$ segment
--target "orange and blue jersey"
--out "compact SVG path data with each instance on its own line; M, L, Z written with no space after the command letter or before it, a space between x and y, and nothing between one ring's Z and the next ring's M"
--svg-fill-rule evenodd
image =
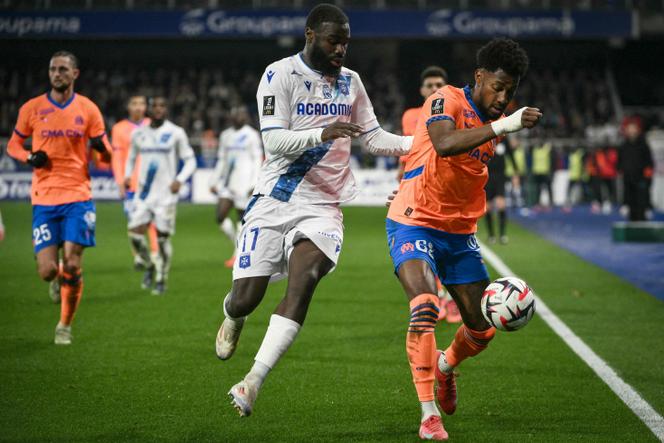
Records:
M422 108L420 106L415 108L410 108L405 111L402 116L402 135L407 136L413 136L415 132L420 113ZM409 154L407 154L400 157L400 162L406 164Z
M493 156L496 143L496 138L467 152L453 156L441 157L436 153L428 132L429 125L436 121L445 120L453 122L457 129L470 129L490 123L472 100L472 91L470 87L458 88L448 85L438 90L427 99L421 109L416 127L412 146L398 193L391 205L387 217L400 224L430 228L453 234L471 234L476 232L478 219L484 214L486 206L484 187L488 177L487 165Z
M92 196L91 192L88 165L90 158L89 139L103 137L106 145L110 148L106 140L104 122L98 107L88 98L79 94L73 94L69 100L62 104L54 101L48 92L28 101L20 108L17 124L7 149L11 156L23 162L27 161L30 151L23 148L23 141L32 136L32 151L44 150L50 159L44 168L35 168L33 172L31 198L33 205L59 205L90 200Z
M136 123L128 118L120 121L114 125L111 131L111 139L113 151L113 174L117 184L121 185L124 181L126 163L131 147L131 136L135 129L150 124L150 118L144 118ZM135 167L131 179L131 185L127 192L133 192L137 189L138 179L138 174L140 169L139 165L140 159L137 158Z

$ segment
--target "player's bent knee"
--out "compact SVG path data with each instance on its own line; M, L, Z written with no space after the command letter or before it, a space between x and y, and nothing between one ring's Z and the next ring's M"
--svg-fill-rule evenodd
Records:
M58 274L58 266L56 262L50 262L47 264L38 266L38 272L41 279L45 281L49 282L56 278Z

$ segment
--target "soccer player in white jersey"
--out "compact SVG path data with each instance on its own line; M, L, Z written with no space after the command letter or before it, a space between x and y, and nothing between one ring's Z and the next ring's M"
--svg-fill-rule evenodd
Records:
M217 221L221 230L235 246L237 237L237 233L241 228L241 220L248 202L253 192L262 162L264 157L260 133L249 125L249 114L246 106L236 106L231 109L230 114L232 126L222 132L219 139L218 160L214 171L209 181L210 191L218 196L217 213ZM235 208L238 215L237 230L235 223L228 216L231 208ZM234 264L236 253L224 263L226 267L232 268Z
M358 191L349 164L351 137L360 137L369 152L378 155L403 155L409 151L413 138L391 134L380 128L362 81L357 73L343 67L350 34L348 18L339 8L325 3L313 8L307 18L305 32L306 43L302 52L269 65L262 77L257 94L262 134L266 155L252 199L245 212L243 227L238 237L238 256L234 266L232 289L223 302L225 318L217 334L216 353L221 360L229 359L234 351L246 318L260 303L271 278L289 275L286 294L275 310L250 372L229 391L232 403L241 416L250 416L259 390L268 373L291 345L303 323L315 288L320 280L336 266L343 239L343 217L338 205L353 198Z
M151 121L149 125L137 128L132 135L131 147L125 170L125 186L129 186L137 155L141 157L138 188L135 195L133 208L129 216L128 230L137 252L148 265L142 283L143 289L152 289L153 295L161 295L165 292L167 276L171 260L172 252L170 237L175 231L176 206L181 185L191 176L196 167L195 156L184 130L167 119L167 100L162 97L154 97L150 104L150 113ZM151 260L145 236L150 222L156 226L159 250L154 264ZM177 173L179 159L184 162L182 169Z

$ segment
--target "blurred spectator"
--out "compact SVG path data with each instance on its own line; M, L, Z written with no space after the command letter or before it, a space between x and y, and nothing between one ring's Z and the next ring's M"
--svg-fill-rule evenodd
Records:
M568 159L567 163L568 167L568 186L564 211L569 212L574 204L579 201L583 201L585 194L585 183L587 174L584 167L585 155L586 155L585 150L582 145L576 144L567 148L567 153Z
M548 208L554 206L553 194L551 185L553 160L552 145L549 141L534 146L532 149L532 172L535 184L535 204L539 206L542 189L546 192L548 197L548 203L544 206Z
M640 221L645 220L645 213L650 201L650 181L653 169L653 161L650 149L643 134L640 119L630 118L625 120L623 127L625 139L619 150L618 159L618 169L622 175L624 190L624 202L629 208L629 221Z

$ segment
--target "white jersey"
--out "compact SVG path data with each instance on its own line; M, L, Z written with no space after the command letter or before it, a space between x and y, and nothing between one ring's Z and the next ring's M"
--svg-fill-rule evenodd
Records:
M338 121L358 124L367 132L378 129L379 125L369 98L358 73L343 67L337 79L327 78L307 65L302 58L302 53L269 64L262 77L257 93L261 132L277 128L297 131L324 127ZM358 192L349 164L351 142L349 138L341 138L314 146L302 153L274 155L267 153L254 193L267 195L281 201L304 202L311 204L332 204L351 200Z
M248 194L254 188L263 160L263 153L262 144L259 132L247 124L238 129L231 127L220 133L217 164L209 182L210 186L215 186L220 191L227 189Z
M141 200L166 204L177 201L177 194L172 194L169 187L176 179L183 184L190 177L196 167L195 154L189 143L187 135L182 128L167 120L160 127L154 128L149 125L137 128L132 134L130 153L128 157L125 172L125 178L131 177L134 168L137 155L141 156L138 187L135 197ZM185 163L179 175L177 171L180 159Z

